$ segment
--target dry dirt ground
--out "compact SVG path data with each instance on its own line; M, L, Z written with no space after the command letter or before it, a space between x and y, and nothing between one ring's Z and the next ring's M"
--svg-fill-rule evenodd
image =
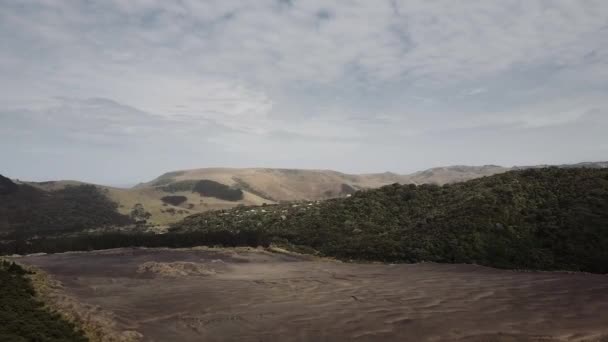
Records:
M608 276L559 272L516 272L469 265L418 264L400 265L343 263L248 249L202 249L180 250L156 249L117 249L104 251L21 257L20 262L39 267L63 283L65 291L85 303L98 306L112 313L119 329L140 331L146 341L523 341L608 341Z

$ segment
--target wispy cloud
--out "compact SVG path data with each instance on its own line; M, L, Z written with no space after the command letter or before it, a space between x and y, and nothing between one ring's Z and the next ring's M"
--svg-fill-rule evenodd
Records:
M41 143L40 138L24 139L24 135L53 138L59 148L69 140L97 146L126 145L141 149L145 137L169 136L172 140L221 155L223 148L239 152L229 156L255 164L282 164L367 171L384 169L411 170L429 165L428 159L449 150L460 163L485 162L482 157L491 146L486 142L468 143L461 154L441 145L439 133L498 126L517 127L518 132L547 128L546 139L559 127L579 132L589 119L605 129L608 104L603 95L608 89L608 4L604 1L450 1L397 0L375 1L263 1L190 0L89 1L3 0L0 15L0 119L3 145L25 150ZM428 140L438 141L425 157L407 158L397 164L366 146L400 146L405 156L429 145ZM286 158L266 153L256 158L256 152L272 147L294 156L311 152L303 142L320 147L317 152L327 158ZM359 165L327 151L343 148L349 151L359 145ZM515 140L511 154L527 153ZM187 152L177 148L181 160L188 160ZM606 137L597 136L598 146L606 143ZM563 155L563 159L576 159L574 155ZM595 156L606 152L597 147ZM496 134L514 134L500 129ZM200 167L212 161L200 161Z

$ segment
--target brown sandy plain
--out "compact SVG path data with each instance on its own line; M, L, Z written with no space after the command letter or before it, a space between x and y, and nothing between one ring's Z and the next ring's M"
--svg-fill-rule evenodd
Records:
M397 265L346 263L252 249L216 249L203 248L183 250L157 249L126 249L20 257L19 262L41 268L63 284L62 291L82 302L110 313L118 330L134 330L142 334L144 341L533 341L608 341L608 276L565 272L521 272L495 269L473 265L455 265L426 263Z

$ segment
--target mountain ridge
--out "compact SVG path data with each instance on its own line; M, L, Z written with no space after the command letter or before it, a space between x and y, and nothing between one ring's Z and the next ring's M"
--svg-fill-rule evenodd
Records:
M151 216L148 222L161 225L173 223L191 214L212 210L227 209L240 205L259 205L293 201L312 200L321 200L348 196L358 190L377 188L394 183L407 184L435 184L439 185L460 182L514 170L549 167L549 165L507 167L489 164L479 166L455 165L431 168L408 174L400 174L392 172L352 174L332 170L314 169L270 168L239 168L219 167L201 168L166 172L158 177L130 188L120 188L95 184L108 198L117 203L119 212L127 215L140 204ZM242 192L242 197L209 196L204 192L193 191L200 181L214 184L218 187ZM18 182L49 191L60 190L68 186L90 184L73 180L30 182ZM554 166L564 168L579 167L608 168L608 162L583 162L575 164L563 164ZM185 197L184 201L177 205L161 200L167 196L178 196Z

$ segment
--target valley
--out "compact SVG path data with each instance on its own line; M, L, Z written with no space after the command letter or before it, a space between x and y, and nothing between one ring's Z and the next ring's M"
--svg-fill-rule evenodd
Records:
M54 305L87 317L92 313L109 319L100 323L116 335L146 341L303 341L334 341L339 340L374 341L598 341L608 335L608 276L560 272L526 272L499 270L475 265L422 263L410 264L343 263L332 260L268 250L247 248L225 249L202 248L186 249L137 249L128 248L92 252L16 257L18 262L40 268L62 283L56 290ZM84 306L75 308L67 298L77 299Z
M229 1L191 0L168 1L2 0L0 20L0 342L510 342L608 342L608 11L608 1L540 0Z
M4 312L0 340L18 336L51 341L173 341L342 341L607 341L608 284L607 269L608 169L595 163L592 167L523 168L448 184L381 184L390 174L355 184L354 177L345 187L342 178L325 183L319 179L296 192L300 171L284 171L290 175L283 183L269 183L266 193L254 188L242 173L238 185L210 175L171 173L152 182L124 190L73 182L20 183L0 176L0 250L3 259L0 268L5 294L0 298L11 310ZM311 193L337 183L341 195L314 200L262 201L282 192ZM153 201L163 215L169 210L185 210L163 225L147 221L155 215L148 210ZM196 212L192 202L206 203L210 199L231 204ZM122 192L132 194L133 209L111 199ZM259 201L245 206L248 196L258 196Z

